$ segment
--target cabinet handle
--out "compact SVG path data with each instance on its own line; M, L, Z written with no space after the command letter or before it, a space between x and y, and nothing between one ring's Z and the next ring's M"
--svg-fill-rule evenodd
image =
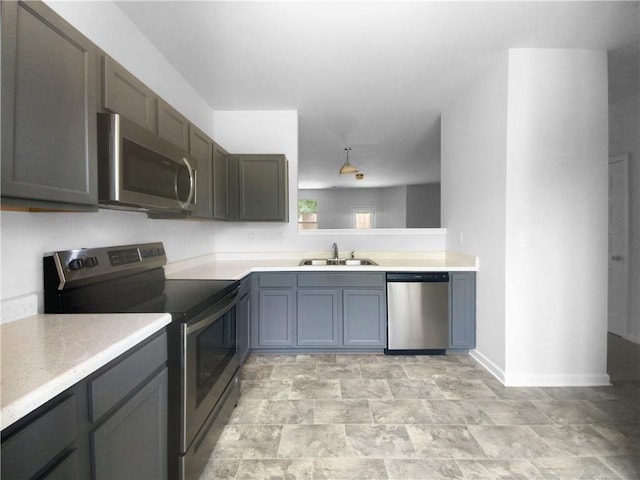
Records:
M611 255L611 260L617 261L621 261L623 260L623 256L621 255Z

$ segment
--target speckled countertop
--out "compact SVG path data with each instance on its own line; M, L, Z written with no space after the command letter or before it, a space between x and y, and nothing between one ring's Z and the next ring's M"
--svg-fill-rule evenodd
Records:
M375 272L402 271L406 272L431 271L478 271L478 257L451 252L362 252L355 258L366 258L375 261L377 265L300 266L299 261L308 258L330 258L329 252L307 252L273 253L256 252L252 253L208 255L165 265L166 278L183 279L240 279L252 272L303 271L310 272L344 271Z
M109 362L166 326L171 320L170 314L83 314L65 315L43 314L28 317L0 325L1 345L0 408L0 428L4 429Z

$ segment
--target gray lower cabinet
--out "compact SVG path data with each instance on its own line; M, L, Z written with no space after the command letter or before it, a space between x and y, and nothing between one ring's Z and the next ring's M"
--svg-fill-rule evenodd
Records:
M475 272L450 272L450 348L455 349L471 349L476 347L476 287Z
M251 301L251 291L254 276L250 275L241 280L238 304L236 309L237 339L237 351L239 355L240 364L242 364L249 353L251 347L250 338Z
M96 93L97 86L96 71L97 52L93 44L42 2L1 2L2 39L1 52L2 100L2 152L1 189L4 204L20 206L78 210L97 210Z
M361 347L386 347L386 293L382 290L344 289L343 294L343 342L344 346Z
M123 479L131 478L152 480L167 478L167 390L168 384L166 367L165 367L91 433L92 462L96 480Z
M340 337L339 329L340 325L339 306L339 291L335 289L298 289L297 294L297 346L304 346L333 347L339 345Z
M250 335L252 348L286 348L295 346L295 313L294 309L296 273L258 273L255 286L252 291L251 331Z
M257 309L252 318L252 347L259 349L277 348L284 349L343 349L384 348L386 344L386 302L384 273L344 273L340 272L310 273L260 273L255 298Z
M1 449L1 478L5 480L30 478L65 479L87 478L98 479L167 479L167 367L166 335L162 333L127 352L3 431Z
M293 300L294 298L292 289L284 289L271 288L259 290L259 316L260 320L256 338L257 346L262 347L289 347L294 345L294 321Z
M19 429L7 432L2 431L2 453L1 476L4 480L33 478L39 476L46 477L48 471L56 470L60 471L67 470L76 475L71 478L80 478L80 465L63 465L66 459L76 451L80 430L77 412L78 408L78 393L71 389L39 409L35 414L31 414L23 420Z

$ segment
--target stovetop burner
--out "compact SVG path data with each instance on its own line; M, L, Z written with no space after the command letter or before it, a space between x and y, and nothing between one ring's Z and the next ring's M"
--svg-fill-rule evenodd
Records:
M163 266L166 262L166 255L162 243L153 243L55 252L44 257L45 313L170 313L174 321L192 317L239 286L239 281L229 280L181 280L165 279Z

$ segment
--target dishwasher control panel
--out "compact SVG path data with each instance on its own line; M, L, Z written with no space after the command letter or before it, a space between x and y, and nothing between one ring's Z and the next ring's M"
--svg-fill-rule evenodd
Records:
M449 272L389 272L387 275L387 282L449 282Z

